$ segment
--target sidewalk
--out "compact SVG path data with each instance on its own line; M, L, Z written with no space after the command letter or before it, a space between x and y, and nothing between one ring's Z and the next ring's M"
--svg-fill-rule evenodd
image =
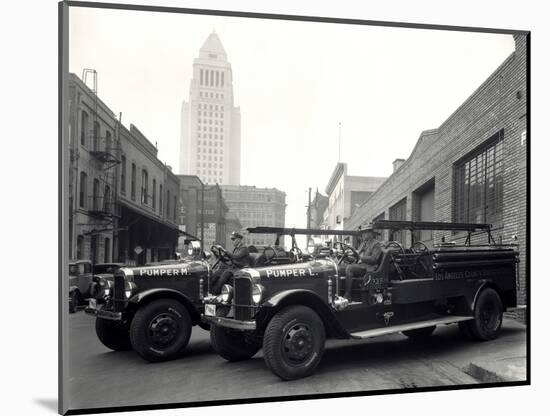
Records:
M503 324L503 331L513 333L509 336L502 337L496 340L491 342L495 344L494 351L485 354L483 359L475 358L463 369L466 373L483 382L494 382L517 381L526 380L527 374L526 367L527 363L526 356L527 352L526 345L526 326L512 319L505 318Z

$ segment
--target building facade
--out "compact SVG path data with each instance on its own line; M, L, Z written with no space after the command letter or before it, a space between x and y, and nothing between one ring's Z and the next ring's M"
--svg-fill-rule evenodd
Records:
M328 204L324 218L324 228L334 230L349 229L348 222L350 218L357 208L367 200L380 186L387 178L381 177L367 177L347 175L347 163L338 163L335 168L330 178L325 191L328 197Z
M174 257L178 234L177 219L179 192L179 182L169 168L157 158L157 150L133 124L128 129L121 125L114 114L98 97L96 92L74 74L69 74L69 135L70 157L69 190L69 260L89 259L94 263L117 261L132 264L139 264ZM87 74L93 77L93 85L97 85L97 73Z
M377 219L439 221L448 221L492 224L492 234L497 243L511 243L519 245L520 257L518 293L518 303L525 303L526 262L527 204L527 164L526 37L515 36L515 50L483 84L438 128L422 132L409 158L402 162L384 184L357 209L348 222L347 228L353 229L366 222ZM446 241L465 242L466 233L440 232L424 232L414 235L414 239L430 245L444 237ZM409 246L413 237L409 231L391 235L386 231L382 238L388 240L397 240ZM481 234L473 237L473 242L486 243L486 234Z
M118 167L119 182L117 204L119 210L118 217L118 261L138 265L173 258L177 248L179 232L178 222L179 218L179 180L170 167L157 158L157 149L134 125L130 125L130 130L122 126L120 130L121 161Z
M241 122L240 109L234 105L232 70L224 48L217 34L213 32L208 37L199 52L199 57L194 60L189 100L183 102L181 113L181 134L180 173L188 175L196 175L206 184L219 184L240 185L240 128Z
M68 116L69 120L68 137L70 152L69 179L69 237L69 259L72 261L80 259L89 259L94 263L113 261L114 234L116 186L117 187L116 166L120 157L120 146L117 140L119 124L113 112L98 98L96 93L74 74L70 74L68 90ZM85 77L95 78L97 74L85 71Z
M243 228L262 226L271 226L284 227L285 223L286 199L286 194L275 188L257 188L254 186L235 186L227 185L221 186L224 200L230 211L237 217ZM273 244L274 239L272 234L251 234L245 236L245 244L252 245L264 246Z

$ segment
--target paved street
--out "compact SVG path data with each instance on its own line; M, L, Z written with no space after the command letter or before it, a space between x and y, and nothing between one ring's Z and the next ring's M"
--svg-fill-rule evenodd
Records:
M209 333L195 326L187 352L181 359L164 363L149 364L132 352L112 352L103 346L96 337L93 320L81 311L70 316L70 372L69 385L70 408L85 408L243 398L418 387L477 383L481 381L468 375L467 371L479 378L479 372L469 371L472 363L490 363L495 368L499 362L513 360L515 371L507 376L507 380L524 379L525 327L512 320L505 320L501 336L498 340L482 343L464 340L455 325L437 329L432 339L426 344L415 343L399 334L361 341L329 341L323 359L314 375L305 379L288 382L281 381L266 368L261 351L249 361L229 364L210 348Z

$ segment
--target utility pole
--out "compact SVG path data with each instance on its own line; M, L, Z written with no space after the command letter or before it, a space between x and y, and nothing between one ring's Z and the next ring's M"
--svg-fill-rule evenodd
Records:
M203 182L201 180L201 248L204 252L204 193L205 187Z
M311 227L311 187L309 187L308 190L308 197L307 216L307 228L310 229ZM308 244L309 243L310 235L311 234L307 234L307 240L306 244Z

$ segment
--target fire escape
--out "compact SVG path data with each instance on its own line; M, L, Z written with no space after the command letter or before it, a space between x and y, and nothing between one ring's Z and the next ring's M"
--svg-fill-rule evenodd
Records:
M116 166L121 162L121 149L119 136L120 126L120 120L118 118L113 132L101 127L99 120L97 86L97 72L93 69L84 69L82 79L85 85L89 87L93 94L93 101L92 122L88 142L92 158L96 168L96 172L101 172L99 176L93 179L91 193L88 197L88 214L97 221L94 228L88 232L93 235L105 231L111 231L116 228L117 208L116 200L117 192L117 171Z

